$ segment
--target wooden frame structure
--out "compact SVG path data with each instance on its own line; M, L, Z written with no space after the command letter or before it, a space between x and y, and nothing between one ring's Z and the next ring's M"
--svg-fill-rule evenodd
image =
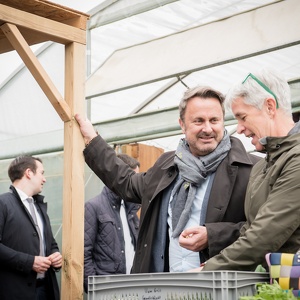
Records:
M14 0L0 0L0 54L10 51L16 50L31 73L44 92L64 123L64 180L63 203L63 221L62 244L63 266L61 273L61 299L83 299L83 268L84 222L84 162L82 152L84 145L80 131L74 117L75 113L85 113L84 103L85 95L85 77L86 25L89 15L43 0L28 0L24 1ZM52 41L65 45L65 94L63 98L30 48L31 45L47 41Z

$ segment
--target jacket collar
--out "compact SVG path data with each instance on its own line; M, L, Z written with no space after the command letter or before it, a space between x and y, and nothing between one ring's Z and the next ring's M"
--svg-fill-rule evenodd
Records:
M300 137L300 133L296 133L298 134L292 134L287 136L281 137L267 137L266 140L265 148L267 153L267 160L274 159L279 156L284 152L285 152L298 145L299 145Z
M103 189L103 193L107 199L108 199L112 206L117 206L119 207L121 203L121 197L120 197L112 191L106 186L104 186Z
M242 143L238 138L231 136L230 139L232 147L228 155L228 160L230 165L234 164L235 163L239 163L249 165L253 165L253 163L250 158Z
M36 202L40 204L44 204L43 199L44 201L44 196L39 194L35 195L34 194L33 198ZM10 187L11 192L17 197L17 199L21 201L20 197L16 189L12 184Z
M170 155L167 156L163 166L162 165L162 169L166 170L170 168L177 168L176 164L174 162L175 151L169 151Z

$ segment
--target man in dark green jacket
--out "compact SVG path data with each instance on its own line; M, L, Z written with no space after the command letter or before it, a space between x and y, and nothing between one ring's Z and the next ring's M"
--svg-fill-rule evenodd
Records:
M300 248L300 126L299 122L295 124L293 120L291 108L290 87L284 78L273 70L264 69L254 75L250 73L243 82L240 82L231 89L226 98L227 103L231 108L238 121L237 131L252 139L252 143L258 151L266 152L266 158L255 165L250 176L245 202L245 211L247 220L241 231L241 237L234 243L219 254L207 261L204 270L254 270L258 264L265 264L265 255L269 252L279 252L296 253Z

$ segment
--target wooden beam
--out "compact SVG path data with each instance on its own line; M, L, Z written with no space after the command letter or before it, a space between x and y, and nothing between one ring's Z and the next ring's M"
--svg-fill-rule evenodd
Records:
M63 258L62 281L61 293L64 300L83 299L83 260L84 238L84 161L82 153L84 143L78 125L72 116L75 112L84 113L85 93L85 65L86 25L87 15L73 11L65 7L60 7L45 0L29 0L25 1L11 0L0 0L0 45L0 53L16 50L64 122L64 136L65 140L64 155L64 180L63 203L63 243L62 250ZM65 102L64 100L31 50L29 46L37 43L50 41L66 44L65 73Z
M85 30L86 30L86 22L90 15L84 13L62 5L44 0L28 0L24 1L16 0L0 0L0 3L7 6L26 12L66 24Z
M56 21L49 19L13 8L2 4L0 4L0 18L1 22L0 25L3 23L7 23L14 24L20 28L21 33L23 29L30 29L31 34L31 38L36 38L39 40L43 37L44 41L48 41L48 40L64 44L71 42L75 42L85 44L86 42L86 31L75 27L60 23ZM0 39L2 38L0 34Z
M70 109L68 105L64 100L57 89L44 69L36 57L16 26L11 24L4 24L0 27L14 48L18 53L22 59L24 63L30 71L37 82L40 86L61 118L65 122L71 120L71 113Z
M82 151L84 147L84 142L77 123L73 117L70 121L65 123L64 128L64 180L63 203L63 217L62 248L64 265L62 272L62 278L61 299L68 300L79 299L83 299L83 269L84 247L84 161ZM72 43L66 46L65 69L65 98L71 109L72 115L77 112L83 114L85 113L85 46L77 43Z

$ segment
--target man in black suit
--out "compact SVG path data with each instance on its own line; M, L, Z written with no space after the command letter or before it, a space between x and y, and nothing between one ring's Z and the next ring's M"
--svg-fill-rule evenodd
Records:
M49 218L47 214L47 204L43 202L44 197L38 193L40 193L46 180L44 176L44 169L41 159L30 156L21 156L13 160L8 169L8 174L11 180L12 184L9 192L0 195L0 295L0 299L5 300L15 300L19 299L26 300L55 300L59 299L59 290L55 272L61 269L62 263L62 256L59 252L58 246L53 236Z

